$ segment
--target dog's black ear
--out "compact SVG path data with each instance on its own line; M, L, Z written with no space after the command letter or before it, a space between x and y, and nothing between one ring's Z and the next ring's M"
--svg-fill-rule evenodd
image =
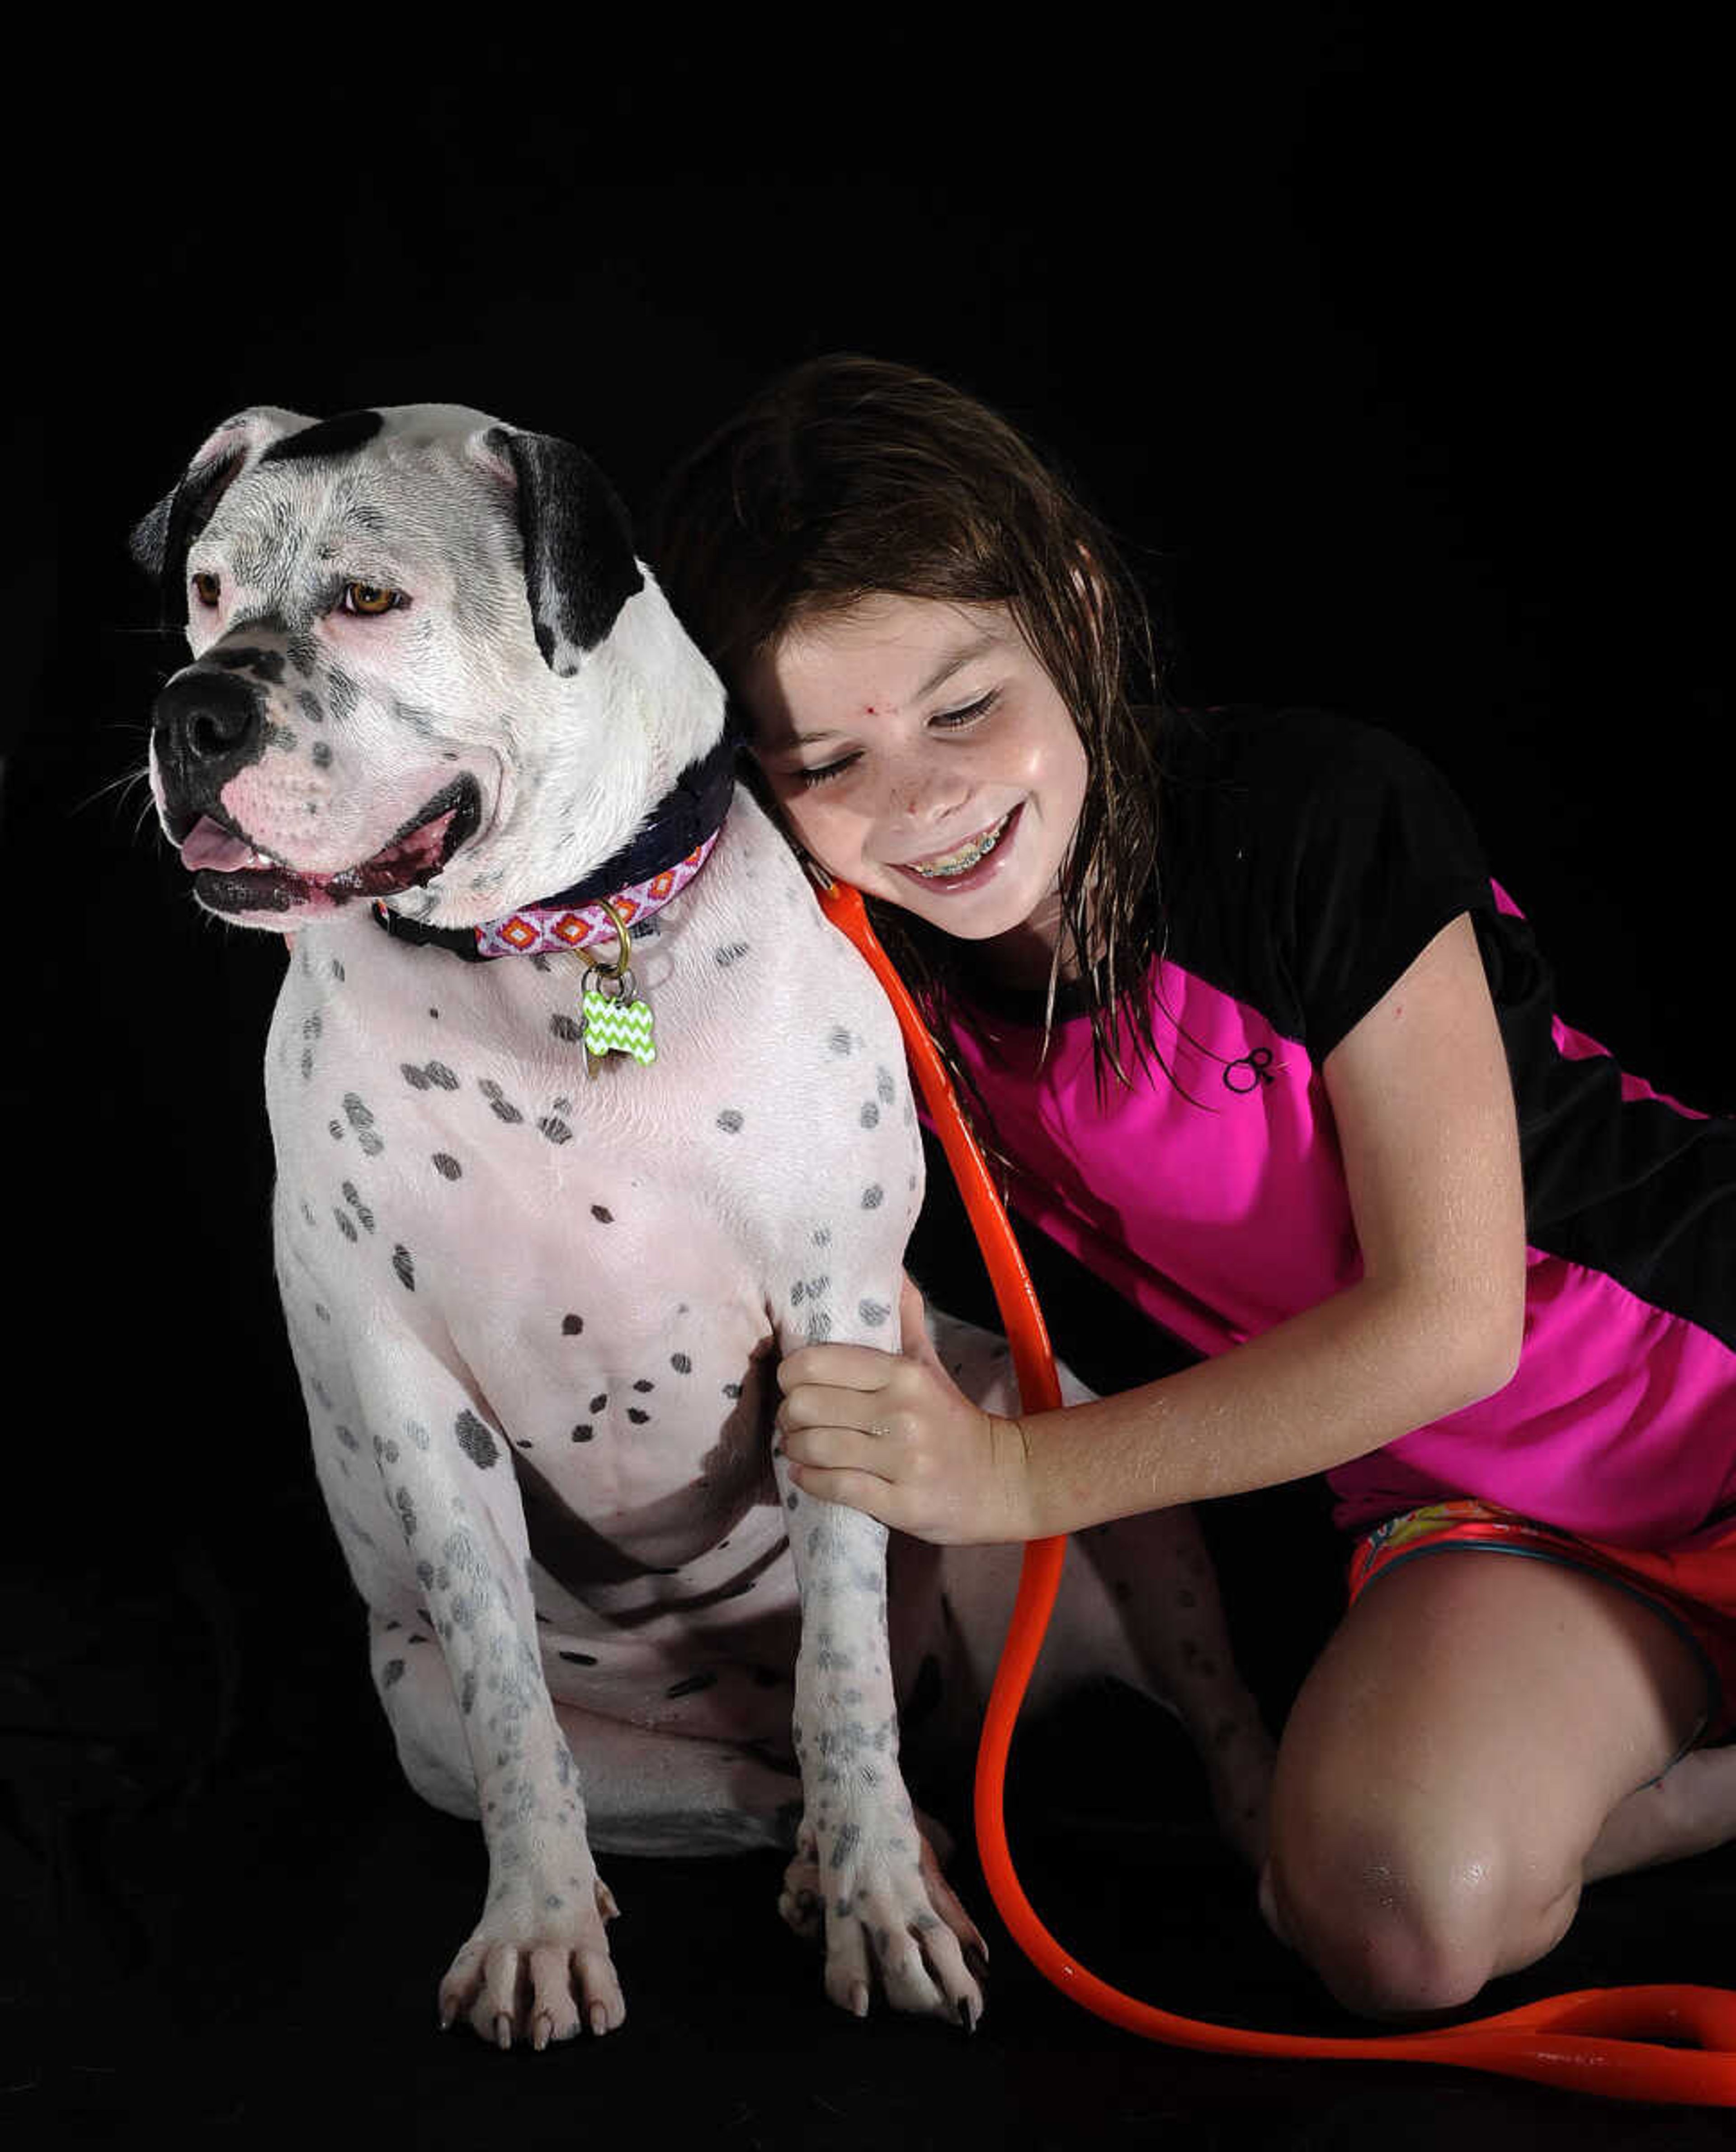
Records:
M483 434L481 445L505 466L515 484L526 588L537 645L549 668L564 678L576 672L581 658L607 637L623 603L643 587L627 510L602 472L584 452L561 438L495 425Z
M132 560L160 586L165 628L179 627L185 558L194 539L209 521L233 480L272 443L315 422L288 411L257 406L222 423L195 454L179 483L129 533L128 549Z
M166 629L177 624L171 616L174 604L178 601L186 556L193 539L206 523L246 459L239 446L206 460L195 462L169 495L157 504L129 535L129 550L132 558L159 586L162 602L162 624Z

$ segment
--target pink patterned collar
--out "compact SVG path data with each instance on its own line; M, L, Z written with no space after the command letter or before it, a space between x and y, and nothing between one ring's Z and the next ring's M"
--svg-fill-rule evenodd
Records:
M735 742L725 733L703 757L683 769L637 835L583 879L552 896L474 928L434 927L406 919L378 901L371 906L376 922L393 938L439 947L472 962L516 954L582 950L599 937L617 938L606 903L629 926L657 910L688 885L703 867L718 839L734 787Z
M598 939L617 940L616 931L602 900L574 906L557 904L524 906L504 918L475 927L477 956L485 957L582 949ZM682 859L648 879L631 883L607 901L630 926L656 911L688 886L704 865L722 832L715 830Z

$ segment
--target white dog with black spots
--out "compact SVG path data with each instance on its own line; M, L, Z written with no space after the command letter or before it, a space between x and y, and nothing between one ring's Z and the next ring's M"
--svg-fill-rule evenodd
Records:
M150 772L160 818L210 912L288 937L292 952L266 1049L277 1271L322 1490L367 1615L373 1678L410 1785L439 1809L481 1822L490 1870L482 1915L439 1987L439 2012L507 2047L618 2027L624 2007L605 1931L616 1906L592 1855L789 1848L784 1915L824 1940L826 1992L860 2014L876 1986L895 2007L977 2022L982 1938L941 1874L937 1830L915 1814L901 1768L899 1709L919 1683L956 1732L973 1723L1010 1602L1019 1551L893 1545L875 1520L797 1491L771 1452L777 1356L817 1339L897 1347L904 1247L922 1197L922 1149L894 1018L860 956L824 919L794 854L732 772L722 686L664 601L607 482L572 444L458 406L418 404L314 419L256 407L216 428L131 541L191 651L155 704ZM1038 1687L1114 1672L1179 1709L1200 1747L1226 1833L1257 1860L1271 1747L1234 1667L1197 1525L1181 1510L1094 1533L1069 1571ZM936 1317L941 1354L982 1402L1015 1410L1000 1341ZM642 1035L639 1057L603 1050L603 1020L627 1014Z

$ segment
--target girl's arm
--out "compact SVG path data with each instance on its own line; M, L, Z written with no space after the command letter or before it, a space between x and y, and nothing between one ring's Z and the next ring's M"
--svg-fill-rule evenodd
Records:
M1146 1510L1285 1481L1342 1464L1498 1390L1516 1368L1524 1317L1525 1225L1515 1114L1503 1048L1469 915L1442 930L1323 1064L1364 1266L1362 1280L1315 1307L1179 1374L1085 1405L1004 1420L981 1412L923 1362L845 1347L805 1348L782 1364L779 1427L804 1487L920 1536L945 1542L1045 1538Z

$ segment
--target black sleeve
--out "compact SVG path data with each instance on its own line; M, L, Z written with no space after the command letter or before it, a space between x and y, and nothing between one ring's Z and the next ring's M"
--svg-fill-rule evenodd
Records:
M1383 996L1440 930L1461 912L1494 910L1488 867L1468 815L1445 779L1422 754L1391 733L1329 713L1300 713L1287 744L1293 846L1283 959L1302 1019L1304 1044L1317 1067Z

